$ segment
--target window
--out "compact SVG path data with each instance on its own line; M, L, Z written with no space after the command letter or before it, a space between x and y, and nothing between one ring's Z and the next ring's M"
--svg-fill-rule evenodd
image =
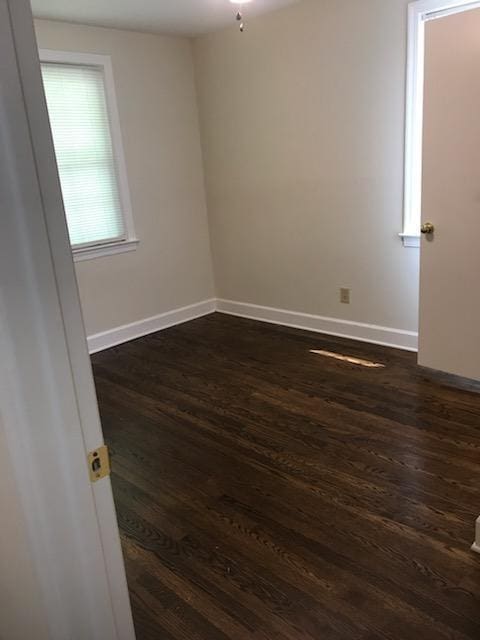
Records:
M121 147L121 141L113 89L113 79L109 57L44 51L41 54L41 67L68 228L71 244L75 259L86 259L134 249L137 243L133 231L125 169Z

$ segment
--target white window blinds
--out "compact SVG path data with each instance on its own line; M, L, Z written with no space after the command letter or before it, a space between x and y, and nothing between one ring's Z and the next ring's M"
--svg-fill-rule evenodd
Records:
M42 63L42 72L69 233L72 247L90 246L124 239L126 234L118 183L105 91L103 70L99 67L54 63Z

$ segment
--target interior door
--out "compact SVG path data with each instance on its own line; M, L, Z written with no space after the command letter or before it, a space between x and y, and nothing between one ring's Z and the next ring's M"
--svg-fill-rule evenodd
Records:
M0 424L7 468L0 473L14 489L18 517L14 517L28 552L24 565L30 567L37 607L32 607L21 576L4 586L0 575L0 603L0 638L27 638L27 622L36 626L36 637L56 640L131 640L135 637L109 477L91 484L87 467L87 451L100 447L103 443L93 382L49 125L29 0L0 0ZM15 562L15 555L8 557L9 544L0 546L0 562ZM10 619L18 626L1 632ZM20 554L25 550L13 541L11 546ZM2 615L4 607L9 606L9 616ZM10 517L5 509L0 518ZM44 622L44 631L36 621Z
M480 65L480 8L429 21L426 25L425 44L424 143L423 149L422 236L421 254L419 364L435 369L480 380Z

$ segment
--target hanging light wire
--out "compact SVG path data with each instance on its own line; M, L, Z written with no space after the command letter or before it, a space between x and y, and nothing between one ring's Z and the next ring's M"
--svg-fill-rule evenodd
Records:
M243 19L243 15L241 11L238 11L237 14L236 18L239 23L240 21L239 28L240 32L242 32L243 33L245 29L245 25Z
M242 34L245 30L246 26L243 15L242 7L246 2L250 2L252 0L230 0L233 4L240 5L240 6L236 14L236 20L239 24L239 29Z

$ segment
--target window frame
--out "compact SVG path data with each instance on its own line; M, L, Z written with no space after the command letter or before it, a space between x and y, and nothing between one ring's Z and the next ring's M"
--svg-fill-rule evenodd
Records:
M123 144L116 95L111 57L107 55L46 49L41 48L39 52L40 63L55 63L73 66L83 66L96 67L101 71L104 82L108 118L116 169L117 182L119 191L121 210L125 232L122 237L108 241L86 243L79 245L71 246L74 261L77 262L136 250L139 243L135 231Z
M406 104L404 191L404 206L403 231L399 234L405 247L420 247L422 170L423 132L424 82L425 52L425 23L429 20L473 9L480 7L480 0L416 0L408 5L408 40L407 63Z

